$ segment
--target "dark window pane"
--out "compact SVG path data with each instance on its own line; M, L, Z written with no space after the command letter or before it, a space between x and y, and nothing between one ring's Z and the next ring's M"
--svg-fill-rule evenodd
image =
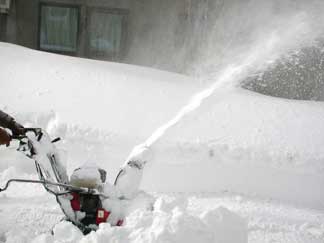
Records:
M65 52L76 52L77 48L78 17L78 8L57 6L51 6L43 5L41 8L41 18L40 41L40 49L52 51Z
M90 15L89 36L89 47L90 56L95 57L109 57L113 59L117 57L120 53L121 49L123 34L123 26L125 15L120 13L107 12L103 11L97 11L93 10Z

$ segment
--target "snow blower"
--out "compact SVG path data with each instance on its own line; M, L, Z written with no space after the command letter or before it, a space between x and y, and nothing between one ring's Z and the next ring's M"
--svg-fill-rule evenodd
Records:
M46 132L39 128L26 128L26 135L13 137L13 139L18 140L19 144L18 151L23 152L26 156L34 161L39 180L15 179L11 179L5 184L4 188L0 188L0 192L6 191L11 183L29 183L42 184L46 191L54 195L64 214L66 220L71 222L75 225L85 234L97 229L99 224L104 222L108 222L113 226L121 226L123 223L123 218L118 215L110 218L111 212L105 209L102 204L103 200L109 198L109 193L105 193L103 186L106 179L106 173L103 169L97 168L79 168L75 170L69 180L66 169L61 160L58 151L54 144L61 139L59 138L52 140ZM118 200L126 200L125 198L119 197Z

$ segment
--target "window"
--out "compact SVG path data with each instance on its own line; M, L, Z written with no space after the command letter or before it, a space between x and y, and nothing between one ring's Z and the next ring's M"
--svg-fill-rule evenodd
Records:
M57 52L62 53L68 53L72 54L77 52L78 35L79 17L79 8L76 6L59 5L51 4L40 4L40 20L39 43L39 49L47 51Z
M102 9L92 8L89 10L88 21L88 56L92 58L118 60L122 54L124 47L125 36L126 30L126 22L128 11L119 9Z

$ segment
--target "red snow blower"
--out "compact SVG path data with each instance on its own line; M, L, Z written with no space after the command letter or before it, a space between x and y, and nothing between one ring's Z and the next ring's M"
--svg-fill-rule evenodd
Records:
M88 182L84 184L80 183L77 186L70 182L65 167L60 159L59 154L54 144L60 140L60 138L51 140L48 134L41 129L37 128L26 128L26 135L21 135L11 138L19 141L18 151L23 152L26 156L34 161L39 180L15 179L11 179L5 184L4 188L0 188L0 192L6 191L11 183L29 183L42 184L47 191L54 195L67 220L71 222L75 225L85 234L97 229L99 224L108 221L111 212L104 209L102 205L102 200L107 198L97 185L101 183L105 183L106 177L106 172L102 169L97 168L100 181ZM113 224L120 227L123 223L123 219L118 219ZM79 167L76 171L81 169Z

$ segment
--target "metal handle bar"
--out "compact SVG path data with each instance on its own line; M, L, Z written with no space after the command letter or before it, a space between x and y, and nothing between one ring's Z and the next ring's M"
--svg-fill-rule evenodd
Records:
M63 187L69 190L70 191L59 193L53 193L56 195L61 194L65 194L70 192L71 191L83 193L95 193L95 190L86 188L78 187L77 187L70 185L59 183L55 183L50 181L44 180L38 180L20 179L11 179L7 181L5 186L4 188L0 188L0 192L7 190L9 186L12 182L25 183L43 184L46 188L47 185L58 186Z

